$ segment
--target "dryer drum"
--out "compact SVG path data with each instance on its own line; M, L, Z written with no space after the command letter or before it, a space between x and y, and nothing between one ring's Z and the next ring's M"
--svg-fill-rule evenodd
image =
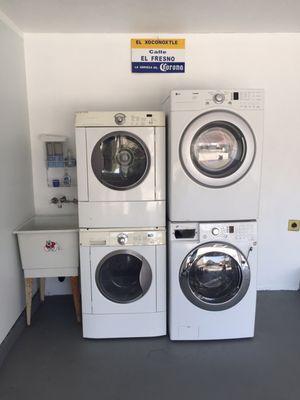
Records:
M249 171L254 161L256 152L256 142L254 134L248 122L240 116L231 111L219 110L214 110L199 115L186 126L182 134L179 145L179 157L184 171L195 182L200 185L212 188L221 188L232 185L242 179Z
M118 131L107 134L97 142L92 152L91 159L92 169L97 179L106 187L116 190L127 190L135 187L141 183L147 176L150 166L150 155L147 147L142 140L132 133L124 131Z
M231 123L226 121L216 121L205 125L195 134L190 147L190 152L193 163L198 170L205 175L214 178L219 178L229 176L239 169L245 158L247 147L243 133L238 127Z

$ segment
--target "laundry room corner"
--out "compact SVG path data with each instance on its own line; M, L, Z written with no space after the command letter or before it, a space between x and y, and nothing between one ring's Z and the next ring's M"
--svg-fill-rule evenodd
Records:
M296 0L234 0L187 0L183 3L139 0L75 0L0 0L0 186L0 400L64 399L139 400L200 398L204 400L298 400L300 396L299 376L300 288L300 192L299 133L300 2Z
M34 211L30 148L25 71L23 36L19 29L9 20L0 13L0 45L2 57L0 68L0 100L1 104L0 113L1 144L0 149L0 175L1 187L0 200L1 204L0 217L1 222L0 239L1 266L0 271L1 288L0 293L0 312L1 316L0 331L0 343L4 339L11 328L20 315L24 307L24 297L23 282L16 239L12 234L14 228L33 215Z

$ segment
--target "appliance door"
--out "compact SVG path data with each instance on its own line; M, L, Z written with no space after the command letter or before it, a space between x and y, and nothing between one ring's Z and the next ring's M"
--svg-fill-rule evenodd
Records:
M216 110L202 114L192 121L186 128L182 136L180 144L180 157L182 165L185 171L193 180L202 185L214 188L229 186L240 180L249 170L254 160L256 149L256 144L254 135L250 126L242 117L230 111L222 110Z
M179 280L182 291L188 300L198 307L206 310L213 311L225 310L230 308L240 302L247 292L250 282L250 268L246 259L240 250L233 246L225 243L211 242L196 247L187 255L182 263L179 274Z
M154 168L153 164L154 156L154 128L110 128L87 128L87 142L88 182L90 201L108 201L141 200L139 199L151 200L154 196Z
M156 312L156 271L155 246L131 246L130 248L110 247L96 247L91 247L91 267L92 289L92 307L93 313L101 314L110 313L151 312Z

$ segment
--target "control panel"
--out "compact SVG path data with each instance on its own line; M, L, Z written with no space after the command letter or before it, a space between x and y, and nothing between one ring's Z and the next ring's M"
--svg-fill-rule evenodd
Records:
M153 113L146 113L144 114L130 114L128 118L128 122L130 125L131 126L157 126L159 122L157 119L155 114Z
M105 126L109 127L116 126L128 127L133 126L141 126L139 127L148 126L165 126L165 114L162 112L146 112L142 111L132 112L80 112L76 113L76 119L75 123L76 127L86 127Z
M80 230L80 246L110 246L121 247L125 246L152 245L158 245L166 243L166 237L165 230L142 230L134 231L136 230L124 231L105 231L93 229L88 229L84 230Z
M196 109L200 110L207 107L221 106L243 110L263 110L264 94L263 90L248 89L232 90L191 90L173 91L171 95L171 109L176 110L176 109L181 110Z
M249 221L245 222L214 223L200 223L199 227L200 237L200 242L211 241L225 241L229 240L234 242L241 241L251 241L255 242L257 239L257 226L256 222Z

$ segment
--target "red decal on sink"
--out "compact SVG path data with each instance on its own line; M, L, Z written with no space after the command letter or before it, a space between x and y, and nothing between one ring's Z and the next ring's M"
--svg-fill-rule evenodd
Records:
M47 240L45 246L44 245L44 250L47 252L55 252L59 250L59 246L57 242L51 240Z

